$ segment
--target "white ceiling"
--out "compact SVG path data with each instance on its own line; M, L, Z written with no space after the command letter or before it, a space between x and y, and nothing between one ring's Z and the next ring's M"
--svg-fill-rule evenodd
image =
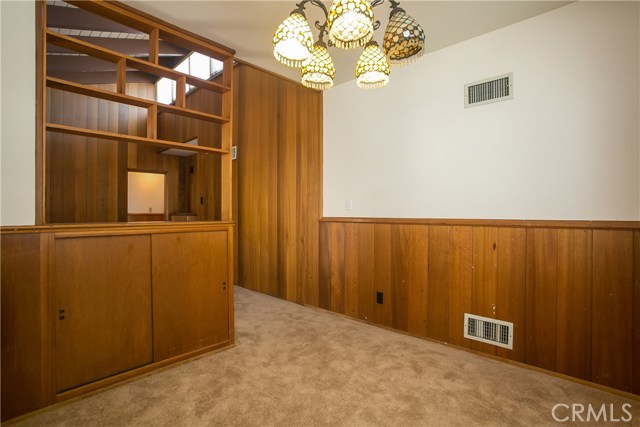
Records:
M129 5L159 18L236 50L236 57L240 59L292 79L299 80L299 70L286 67L275 60L272 53L272 38L275 30L300 0L282 1L223 1L123 0ZM400 6L424 28L428 53L546 12L570 3L566 1L405 1ZM353 79L354 68L361 49L346 51L335 48L329 48L336 67L336 84ZM386 1L373 10L382 25L376 32L374 39L380 43L388 18L389 7ZM308 2L305 15L313 29L314 20L324 20L321 10ZM331 1L322 1L328 8Z

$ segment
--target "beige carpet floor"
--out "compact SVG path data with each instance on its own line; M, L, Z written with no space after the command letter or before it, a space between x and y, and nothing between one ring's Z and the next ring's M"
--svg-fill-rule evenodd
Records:
M434 343L392 332L325 312L301 306L240 288L236 288L236 347L156 373L94 395L44 411L14 424L18 426L381 426L640 426L640 401L631 400L551 376L514 366ZM554 404L585 404L591 403L598 411L604 403L617 419L626 416L622 409L623 403L631 404L632 421L604 421L601 414L599 422L555 422L551 413ZM556 413L561 419L571 414L563 405Z

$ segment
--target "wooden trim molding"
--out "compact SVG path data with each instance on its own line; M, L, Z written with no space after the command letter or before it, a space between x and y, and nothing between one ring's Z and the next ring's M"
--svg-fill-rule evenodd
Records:
M529 228L560 228L583 229L605 229L628 230L640 230L640 221L611 221L589 220L518 220L496 219L471 219L423 218L384 218L362 217L322 217L319 222L328 223L380 224L430 225L453 226L485 226L506 227Z

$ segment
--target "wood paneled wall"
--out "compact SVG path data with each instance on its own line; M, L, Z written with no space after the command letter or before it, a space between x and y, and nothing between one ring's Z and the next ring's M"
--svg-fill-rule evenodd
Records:
M189 212L197 214L199 220L221 220L221 160L220 156L203 153L199 153L188 157L179 158L181 196L180 209L173 212ZM198 145L216 148L221 148L222 126L218 124L166 113L161 113L158 117L158 134L161 139L179 142L185 142L198 137ZM221 115L222 99L221 94L202 89L196 89L186 96L186 108L216 115ZM215 179L211 180L212 175Z
M127 222L127 168L161 172L167 172L167 205L170 212L180 212L179 187L179 160L173 156L158 155L156 148L106 140L49 132L47 136L47 151L46 167L47 179L46 198L48 205L46 222L51 223ZM55 123L140 136L146 136L146 118L147 110L68 92L47 89L47 120ZM155 97L155 86L151 84L127 84L127 94L151 100ZM100 89L115 91L115 84L94 85Z
M322 94L290 81L247 65L242 64L236 67L234 110L234 143L238 148L238 158L234 165L234 182L238 239L238 283L245 287L292 301L314 305L318 305L317 269L319 220L321 211L322 137Z
M0 242L2 255L0 272L2 276L1 293L1 370L2 374L1 389L1 416L3 420L38 409L45 404L41 396L41 382L42 370L41 366L43 329L41 319L41 307L46 297L43 284L46 280L46 271L41 271L41 266L48 261L41 251L41 236L37 234L18 234L16 235L3 235Z
M319 306L332 311L436 340L510 359L640 395L640 230L635 224L629 228L566 227L508 226L404 223L400 221L356 221L327 219L320 225ZM471 313L514 323L514 347L508 350L463 338L463 313ZM383 304L376 304L376 292L384 292Z

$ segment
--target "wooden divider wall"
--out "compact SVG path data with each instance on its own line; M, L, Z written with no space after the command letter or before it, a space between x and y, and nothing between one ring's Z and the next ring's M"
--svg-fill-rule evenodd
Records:
M425 337L531 365L630 392L640 393L640 251L640 229L636 226L629 229L591 228L542 228L525 224L520 227L493 225L441 225L359 220L354 221L325 219L320 225L319 306L332 311ZM514 323L513 351L463 338L463 313L470 313ZM376 304L376 292L384 292L383 304Z
M234 143L238 148L238 157L234 166L234 199L237 203L233 217L237 219L238 283L248 288L296 302L318 305L317 267L318 259L318 233L321 208L322 140L322 93L248 65L240 64L236 68L234 100Z

